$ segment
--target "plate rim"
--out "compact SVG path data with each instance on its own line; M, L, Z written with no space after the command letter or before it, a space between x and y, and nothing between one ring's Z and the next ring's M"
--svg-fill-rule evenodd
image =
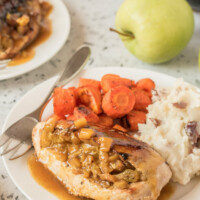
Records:
M55 52L53 52L51 56L47 59L43 61L39 64L36 64L35 67L31 68L26 68L22 71L19 72L9 73L4 76L4 74L1 78L1 72L0 75L0 81L11 79L32 71L40 67L52 59L62 48L65 44L69 36L71 28L71 18L69 10L67 6L64 2L63 0L55 0L60 3L64 10L67 17L65 20L66 21L68 21L68 26L66 30L67 34L66 34L65 38L62 43L57 49ZM36 48L42 45L43 43L39 45ZM48 37L47 41L48 43L48 39L49 39ZM14 66L12 67L16 67L18 66ZM28 63L27 61L26 63ZM3 69L2 70L3 72Z
M148 70L144 69L140 69L132 67L122 67L124 68L117 66L112 66L108 67L102 67L86 68L82 71L85 72L87 72L87 70L104 70L105 74L106 72L107 74L106 69L112 69L115 73L115 69L117 74L118 73L116 69L120 69L134 70L132 71L137 70L135 71L142 73L140 72L152 73L155 75L160 76L158 75L164 76L167 78L174 79L174 82L177 78L176 77L166 74L155 71ZM41 86L51 82L52 81L56 81L56 77L58 76L54 76L50 78L41 83L34 87L19 99L18 101L13 107L10 111L5 119L2 129L2 131L0 134L1 135L4 130L5 130L8 123L8 121L14 111L18 106L20 104L21 100L25 98L35 90L38 90ZM3 164L9 176L15 185L26 198L31 199L28 194L24 191L23 190L20 185L19 186L12 175L9 170L6 162L6 158L3 156L2 158ZM180 200L185 199L185 195L179 199ZM200 183L193 188L194 191L196 187L200 185ZM1 152L3 150L1 149L0 149Z

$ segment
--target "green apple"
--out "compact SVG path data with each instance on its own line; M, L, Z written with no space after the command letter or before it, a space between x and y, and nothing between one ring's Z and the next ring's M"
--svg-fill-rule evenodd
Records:
M184 0L125 0L122 4L117 13L116 18L116 28L118 32L123 34L119 34L124 44L131 53L141 60L145 62L152 63L160 63L165 62L171 59L177 55L182 51L189 41L194 31L194 18L192 10L188 3Z

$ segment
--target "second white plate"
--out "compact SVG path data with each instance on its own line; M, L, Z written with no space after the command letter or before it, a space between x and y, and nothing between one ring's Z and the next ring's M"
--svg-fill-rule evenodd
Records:
M70 18L69 13L65 5L62 1L63 0L46 0L53 5L53 9L49 17L47 18L51 19L52 23L52 33L48 39L43 43L39 45L35 48L35 56L29 61L23 64L11 67L8 67L4 69L0 70L0 80L3 80L11 78L28 72L39 67L53 57L61 48L65 43L68 37L70 29Z

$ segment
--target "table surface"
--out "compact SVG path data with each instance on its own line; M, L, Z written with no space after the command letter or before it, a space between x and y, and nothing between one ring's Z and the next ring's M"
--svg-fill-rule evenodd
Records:
M200 73L198 69L198 54L200 46L200 13L195 13L195 32L188 46L183 50L181 54L169 62L161 65L151 65L143 63L130 54L124 47L117 34L109 31L109 27L114 27L115 16L116 12L123 0L103 0L99 1L91 0L83 0L85 1L77 0L65 0L65 3L69 10L71 17L71 31L67 42L60 52L48 62L39 68L31 72L9 80L0 81L0 131L1 131L5 118L11 109L22 96L35 86L55 75L60 68L80 45L85 44L90 46L92 50L92 55L87 66L90 67L113 66L143 68L168 74L178 78L181 77L185 80L199 87L200 87ZM24 200L26 199L16 187L9 177L3 165L2 159L0 157L0 200L12 199L17 200Z

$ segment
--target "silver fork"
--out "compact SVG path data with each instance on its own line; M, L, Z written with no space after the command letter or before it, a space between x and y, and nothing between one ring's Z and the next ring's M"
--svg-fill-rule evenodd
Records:
M8 64L11 60L12 59L7 59L5 60L0 60L0 69L4 69Z
M1 156L13 151L13 153L10 157L9 159L12 160L16 159L20 157L29 151L32 147L32 140L31 135L33 127L39 122L39 118L40 112L45 103L49 98L52 94L54 88L59 87L64 85L74 78L83 69L88 60L90 56L91 52L90 48L86 46L82 46L84 47L79 48L76 52L68 62L66 67L60 72L56 81L48 93L48 94L44 100L37 108L37 109L20 119L12 125L5 131L3 133L0 137L0 147L5 146L7 143L7 147L3 149L2 153L0 154Z

